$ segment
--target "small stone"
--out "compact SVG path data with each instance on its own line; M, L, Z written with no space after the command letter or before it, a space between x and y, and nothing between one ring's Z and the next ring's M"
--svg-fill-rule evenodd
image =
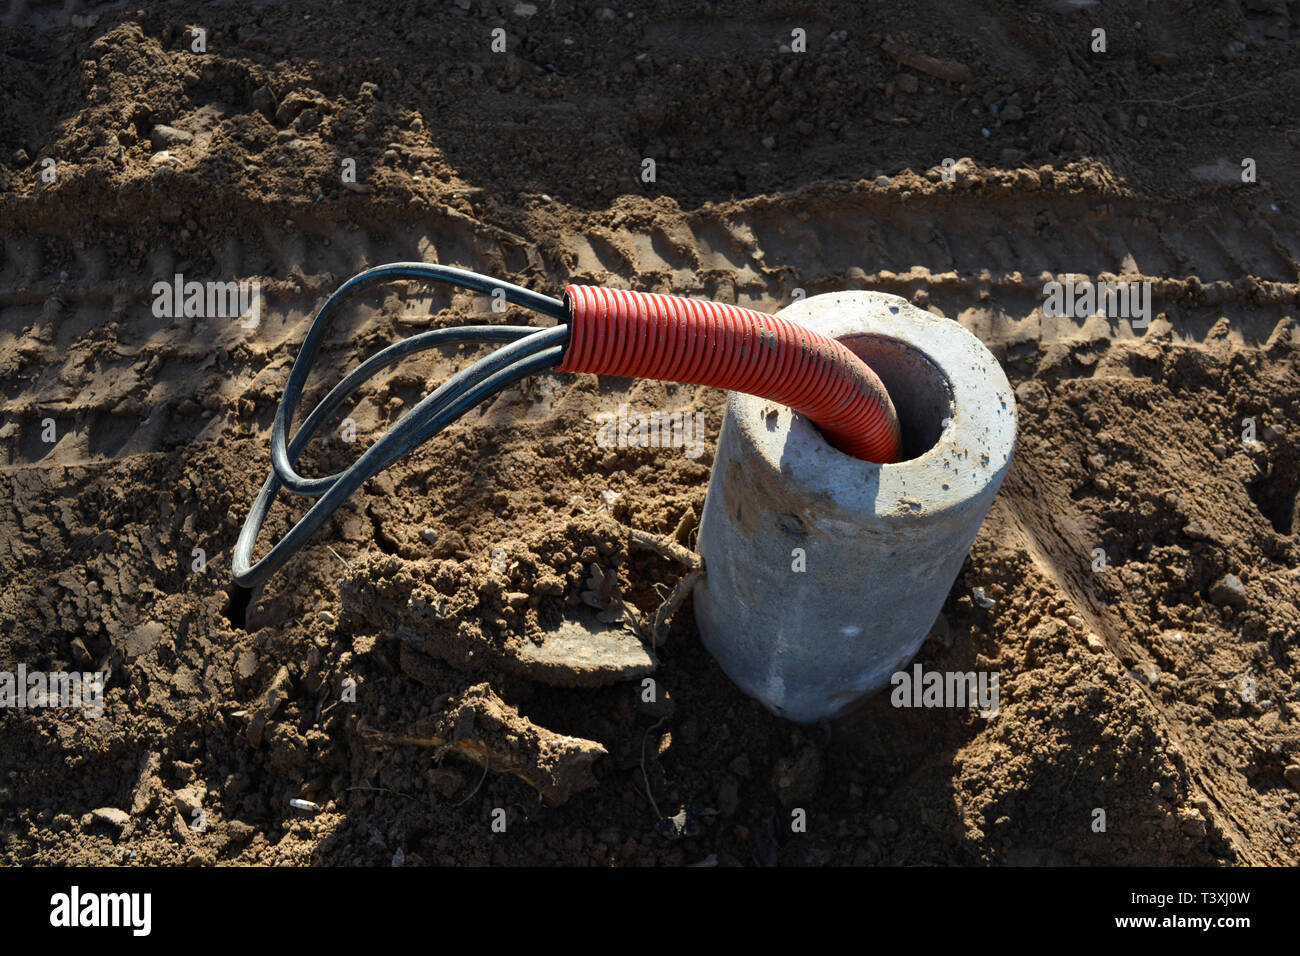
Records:
M1091 653L1102 653L1105 649L1105 643L1095 632L1089 632L1086 636L1085 641Z
M1220 605L1230 605L1236 607L1244 607L1247 602L1247 595L1244 585L1236 575L1226 574L1213 585L1210 592L1211 599Z
M1076 614L1072 614L1065 619L1065 623L1073 627L1083 627L1083 619Z
M194 819L194 812L202 808L203 801L206 796L206 788L201 785L192 785L173 793L173 805L180 811L187 821Z
M1211 451L1217 458L1222 459L1226 458L1227 454L1227 448L1225 444L1221 443L1216 443L1211 446Z
M765 148L770 150L775 148L776 144L776 138L773 136L766 136L761 141L761 145Z
M540 644L525 640L518 653L519 674L529 679L558 686L575 687L597 687L642 677L654 672L659 662L635 635L619 626L600 622L594 614L583 611L574 616L563 618L556 627L544 630Z
M327 625L332 625L335 620L334 616L329 610L323 610L317 613L318 620Z
M1300 764L1291 764L1286 767L1283 772L1284 778L1293 789L1300 791Z
M1022 108L1014 104L1010 104L1003 108L999 115L999 119L1003 122L1008 123L1019 122L1025 118L1025 114Z
M102 807L91 811L89 815L92 823L103 823L120 830L130 824L130 816L123 810L111 807Z
M890 179L887 175L878 176L875 181L876 185L882 187L886 187L890 185Z
M1180 828L1185 835L1195 838L1203 838L1206 834L1206 820L1198 813L1189 810L1179 813L1179 820Z
M439 538L438 532L432 528L424 528L419 531L419 536L424 542L430 546L435 546Z
M192 133L161 124L155 126L151 132L150 137L151 144L155 150L166 150L191 143L193 139Z
M1017 386L1015 391L1017 402L1032 410L1044 408L1050 400L1050 396L1042 383L1035 379L1028 379Z

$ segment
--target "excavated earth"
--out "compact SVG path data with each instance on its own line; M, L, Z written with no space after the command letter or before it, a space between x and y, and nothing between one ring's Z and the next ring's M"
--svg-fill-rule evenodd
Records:
M536 2L194 4L10 0L0 12L0 494L0 670L106 672L103 716L56 708L0 710L0 859L15 864L1295 864L1300 833L1300 229L1300 4L1284 0L1133 2L814 3ZM395 259L451 263L552 293L573 281L699 296L775 311L800 295L864 287L896 294L973 330L1000 359L1018 395L1021 430L1015 463L918 660L928 670L998 672L999 712L893 708L886 693L824 727L795 727L739 693L700 645L688 598L670 618L661 608L687 570L724 406L721 392L661 383L551 373L506 391L367 484L284 571L250 594L230 581L230 548L269 466L270 422L296 352L322 299L354 272ZM436 324L540 321L478 295L399 281L360 298L327 337L308 402L382 345ZM372 382L305 457L306 474L337 472L475 350L443 349L413 359ZM1151 283L1151 322L1044 315L1044 282L1069 276ZM165 314L153 288L175 276L261 284L260 321ZM699 447L605 447L597 419L624 406L704 423ZM281 496L260 545L285 532L305 505ZM612 659L584 650L591 631L613 644Z

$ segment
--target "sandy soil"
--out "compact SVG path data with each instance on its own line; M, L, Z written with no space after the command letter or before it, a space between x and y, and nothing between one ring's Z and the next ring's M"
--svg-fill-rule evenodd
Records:
M0 858L14 863L691 864L1295 864L1300 833L1300 379L1298 194L1300 5L1279 0L1180 3L926 2L905 16L893 4L684 2L335 4L15 3L0 12L0 374L5 394L0 436L0 670L108 670L105 715L94 721L64 710L0 710ZM1022 428L1016 462L919 659L928 669L1000 671L1000 715L894 709L883 695L834 725L801 729L739 694L700 646L688 604L652 637L660 700L643 703L638 679L597 687L544 684L510 656L562 609L597 604L649 616L685 568L629 541L629 528L691 546L721 419L722 393L660 383L548 375L505 393L367 485L289 568L250 596L230 584L229 548L268 466L269 421L301 339L324 295L365 267L402 258L457 264L552 293L571 280L708 297L776 310L795 294L868 287L898 294L970 328L997 354L1017 391ZM397 283L355 307L326 344L316 395L367 354L430 323L536 320L476 296ZM467 354L418 357L378 381L350 410L359 443L330 441L308 454L313 475L342 467ZM1043 274L1152 281L1151 327L1043 316ZM257 279L265 299L260 323L154 316L152 286L178 272L199 280ZM703 413L705 451L599 448L592 416L620 405ZM448 595L449 614L401 615L413 594ZM280 500L266 534L283 533L302 503ZM807 53L782 52L796 26L807 31ZM808 811L807 833L790 832L792 807Z

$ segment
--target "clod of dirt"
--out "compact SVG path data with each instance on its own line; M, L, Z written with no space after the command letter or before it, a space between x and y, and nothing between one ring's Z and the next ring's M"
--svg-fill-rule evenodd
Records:
M281 666L257 703L247 730L247 740L255 748L260 746L264 738L267 726L281 705L289 697L289 674L286 666Z
M592 770L594 762L608 752L602 745L594 741L558 734L534 724L498 697L486 682L469 688L449 705L438 718L418 724L407 733L390 735L362 728L358 731L371 743L382 746L405 745L438 748L443 753L450 752L497 773L511 773L531 786L552 806L563 804L574 794L595 787L597 782Z
M503 671L513 675L557 686L594 688L646 675L657 667L657 660L637 636L617 623L638 616L621 601L618 580L626 555L627 530L605 515L568 519L561 528L543 528L518 545L465 561L426 559L411 561L387 555L363 557L350 566L339 589L344 616L359 627L379 630L406 642L408 646L468 672ZM605 584L594 597L590 582L595 575ZM603 609L599 615L584 602Z

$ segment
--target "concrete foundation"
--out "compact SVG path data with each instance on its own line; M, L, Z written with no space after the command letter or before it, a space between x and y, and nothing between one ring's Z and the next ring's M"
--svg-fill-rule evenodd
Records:
M807 419L759 397L730 392L700 528L699 547L708 571L694 591L695 615L705 645L736 684L780 716L805 724L838 716L883 685L916 654L939 612L1012 459L1016 435L1015 399L1002 368L978 339L955 322L921 311L897 296L871 292L843 292L812 297L784 309L779 315L839 340L865 360L882 379L900 416L904 460L888 466L861 461L834 450Z

